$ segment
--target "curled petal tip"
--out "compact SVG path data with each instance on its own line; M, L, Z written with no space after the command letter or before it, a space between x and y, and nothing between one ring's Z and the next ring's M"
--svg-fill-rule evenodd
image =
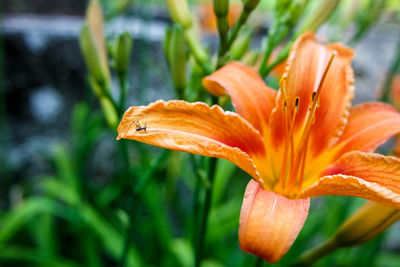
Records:
M310 199L301 199L291 200L281 195L268 191L263 190L257 182L251 180L247 186L241 209L239 233L239 242L243 251L257 255L270 263L278 262L286 253L294 242L303 226L308 214Z

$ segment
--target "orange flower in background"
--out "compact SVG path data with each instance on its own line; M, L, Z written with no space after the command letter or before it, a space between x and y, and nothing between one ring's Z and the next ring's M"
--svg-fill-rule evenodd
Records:
M200 20L200 26L201 24L203 30L216 33L217 31L217 20L214 11L213 3L211 2L204 2L197 5L196 10ZM242 8L242 4L238 2L234 2L236 3L231 3L229 6L228 18L229 26L232 27L236 22L240 15Z
M394 75L391 85L391 98L395 106L399 109L400 107L400 74L396 74L398 75Z
M203 103L190 103L183 101L158 101L147 106L132 107L127 110L118 128L118 139L125 138L176 150L229 160L252 176L245 193L240 216L239 241L242 249L263 258L269 262L276 262L286 253L296 238L308 215L309 198L325 195L347 195L360 197L400 209L400 159L370 152L400 130L400 114L390 105L374 102L350 107L353 96L353 72L350 65L354 52L339 44L323 45L317 42L311 32L301 36L292 47L279 92L269 88L258 74L251 68L235 62L229 64L203 79L203 83L209 92L215 95L229 94L237 113L225 112L217 105L210 107ZM133 122L147 122L147 131L134 127Z

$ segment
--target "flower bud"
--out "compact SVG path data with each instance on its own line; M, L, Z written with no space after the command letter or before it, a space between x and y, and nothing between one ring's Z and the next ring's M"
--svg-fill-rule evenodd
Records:
M129 64L130 57L133 44L132 38L128 32L126 32L120 35L119 35L117 43L115 59L115 68L116 72L120 75L126 75Z
M100 98L105 96L105 94L102 88L97 82L95 78L92 78L94 77L90 75L89 74L88 79L90 86L96 95L96 96Z
M116 129L118 124L118 117L117 112L114 107L112 103L109 98L105 97L100 97L100 103L107 123L112 130Z
M177 92L181 94L186 85L186 57L187 59L186 51L184 31L181 25L177 24L172 28L172 30L170 38L170 42L168 46L169 51L168 52L168 61L170 62L170 66L172 74L173 81L176 88L181 92Z
M198 62L200 62L203 64L209 64L207 63L208 57L206 52L201 45L199 40L198 37L193 30L194 29L187 29L186 31L185 29L185 34L186 40L191 52ZM207 68L211 68L208 65L207 66ZM210 72L211 74L211 70L209 70Z
M340 248L345 247L356 246L368 241L383 232L400 218L400 210L373 202L367 202L347 219L337 230L335 234L328 240L313 249L306 252L300 256L296 266L309 266L316 262L319 259L327 255Z
M86 64L89 70L91 76L92 76L101 84L107 84L109 80L109 76L108 67L102 63L99 51L98 46L88 25L84 24L82 27L80 35L80 47Z
M171 27L167 27L165 33L165 34L162 45L163 45L163 49L164 53L168 66L170 66L169 55L169 48L172 30L172 28Z
M229 7L229 0L213 0L214 7L214 11L217 17L224 17L228 15Z
M335 9L339 1L340 0L322 0L317 2L315 6L313 7L299 26L296 32L297 36L305 32L306 31L316 31L319 27L321 25L327 20Z
M247 31L242 31L242 32L232 45L231 50L232 58L235 60L237 60L241 58L248 49L249 47L252 35L252 31L250 30L245 30Z
M92 76L101 84L108 84L110 81L110 73L108 68L108 64L106 48L104 35L103 30L103 16L100 4L99 4L98 0L91 0L88 7L86 14L86 23L82 27L80 37L80 43L81 49L85 59L86 64Z
M399 219L400 219L400 210L373 202L367 202L340 226L334 235L332 239L335 239L339 247L355 246L366 242L375 237L384 231Z
M288 8L291 2L291 0L280 0L275 2L275 13L277 14L281 14L285 12Z
M107 48L108 54L109 54L111 58L115 60L117 52L118 40L119 39L111 39L109 40L108 40L107 44Z
M260 1L261 0L243 0L243 9L250 11L251 11L257 6Z
M166 3L171 17L173 21L174 22L180 24L185 28L189 28L192 24L192 20L187 1L185 0L166 0Z

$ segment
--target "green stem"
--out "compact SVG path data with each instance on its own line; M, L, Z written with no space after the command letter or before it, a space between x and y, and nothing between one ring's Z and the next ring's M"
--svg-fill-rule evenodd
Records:
M267 63L273 50L278 43L282 41L288 32L289 31L289 27L285 26L281 27L281 25L275 25L277 26L272 25L271 30L268 34L268 40L266 49L263 56L262 62L259 69L259 73L264 79L269 73L276 65L280 63L280 62L276 63L278 58L273 62L274 66L271 65L267 66ZM281 58L280 58L279 60L285 60ZM280 30L275 30L278 29Z
M118 109L118 114L120 118L122 117L124 110L125 100L126 96L127 86L126 76L124 75L118 75L119 84L120 86L120 90L121 94L120 95L120 99Z
M395 60L394 60L386 79L383 91L381 96L379 100L385 102L391 102L390 100L391 86L393 79L394 75L395 77L396 72L398 72L400 68L400 41L399 39L397 46L397 54Z
M236 39L243 25L245 25L249 16L254 9L248 9L244 8L242 11L238 20L235 24L230 35L226 49L225 53L226 52L227 52L233 43Z
M227 23L227 21L218 19L218 26L220 34L220 45L218 55L217 69L223 65L223 61L227 53L236 39L242 27L246 24L247 20L251 13L255 8L255 6L252 8L243 8L243 9L238 19L233 28L229 37L228 39L225 32L225 35L221 35L221 32L220 27L229 27Z
M278 57L270 64L263 69L261 71L261 65L260 68L260 74L263 78L267 77L270 72L279 64L283 62L288 56L290 49L293 43L292 41L287 44L286 45L278 55Z
M124 242L123 250L121 256L119 263L119 267L124 267L126 263L129 252L130 246L132 242L132 237L135 229L134 220L134 207L132 204L131 207L129 211L129 225L126 234ZM133 195L132 198L132 203L136 203L136 199L137 199L136 195Z
M151 162L147 172L145 173L144 173L143 177L137 186L135 187L134 194L139 194L144 190L145 190L151 180L151 178L160 165L161 163L165 162L165 161L169 154L169 150L163 149L153 161Z
M130 188L132 188L132 199L131 203L137 203L138 196L143 192L151 180L150 178L154 175L155 172L158 168L160 164L164 162L166 157L168 154L168 150L163 150L150 164L148 171L144 175L140 183L136 186L133 185L132 182L133 179L129 179L130 175L128 173L128 181L126 181ZM129 224L125 238L123 249L119 263L119 266L121 267L125 266L132 239L133 234L135 229L134 218L134 207L132 204L129 211ZM130 174L129 159L125 157L128 157L128 153L126 145L121 145L123 152L124 157L124 161L128 164L128 171Z
M135 228L133 223L134 221L134 210L133 205L130 205L130 208L128 213L129 217L129 224L127 232L125 238L123 249L119 263L119 267L124 267L127 259L129 248L130 250L131 239L134 229ZM129 185L129 188L132 188L133 193L134 193L132 184L132 180L130 176L130 166L128 150L126 140L121 140L120 145L125 168L126 179L124 184ZM133 194L133 198L135 199L135 194ZM132 203L133 203L137 202L133 200Z
M189 29L185 29L185 38L187 42L189 48L194 58L198 65L202 68L203 72L207 75L212 73L212 71L211 67L208 62L208 57L206 53L199 43L198 39L191 28L187 28Z
M274 44L272 36L269 34L268 33L268 38L267 45L266 49L263 55L262 61L259 70L259 72L262 77L265 75L267 66L266 65L271 54L273 50L274 46Z
M227 48L228 44L228 38L227 34L229 30L229 24L227 15L225 15L225 16L217 18L217 22L219 35L220 44L219 45L218 57L217 64L217 68L221 67L223 65L224 57L224 56L226 52L229 48Z
M258 257L257 258L254 265L256 267L261 267L263 265L264 261L262 258Z
M206 192L203 209L203 213L201 218L201 222L200 229L198 237L198 242L196 247L195 264L196 267L200 266L201 261L203 257L204 248L204 244L207 226L207 224L209 213L211 206L211 200L213 184L215 176L215 172L217 163L217 158L211 158L209 162L208 175L208 176L210 180L210 187L206 188L205 187Z
M111 102L118 115L119 115L119 107L116 102L113 98L108 87L102 87L104 88L103 92L104 92L103 96L107 97Z
M338 249L338 244L335 239L329 239L329 240L322 244L308 251L307 251L300 256L298 260L293 266L299 267L304 266L310 266L323 257Z

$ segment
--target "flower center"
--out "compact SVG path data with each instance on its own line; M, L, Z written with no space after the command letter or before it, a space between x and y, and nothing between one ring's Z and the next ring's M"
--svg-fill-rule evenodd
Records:
M280 90L283 97L283 106L285 130L284 155L277 185L276 191L291 198L295 198L302 189L307 158L307 154L312 124L315 122L315 113L319 105L319 99L323 84L333 60L337 53L335 50L331 56L329 61L320 80L317 89L311 93L311 100L308 113L305 122L299 141L295 145L293 129L296 120L296 116L299 110L300 99L298 96L293 99L289 99L286 93L286 76L282 77L280 84ZM288 108L289 105L293 105L293 109Z

